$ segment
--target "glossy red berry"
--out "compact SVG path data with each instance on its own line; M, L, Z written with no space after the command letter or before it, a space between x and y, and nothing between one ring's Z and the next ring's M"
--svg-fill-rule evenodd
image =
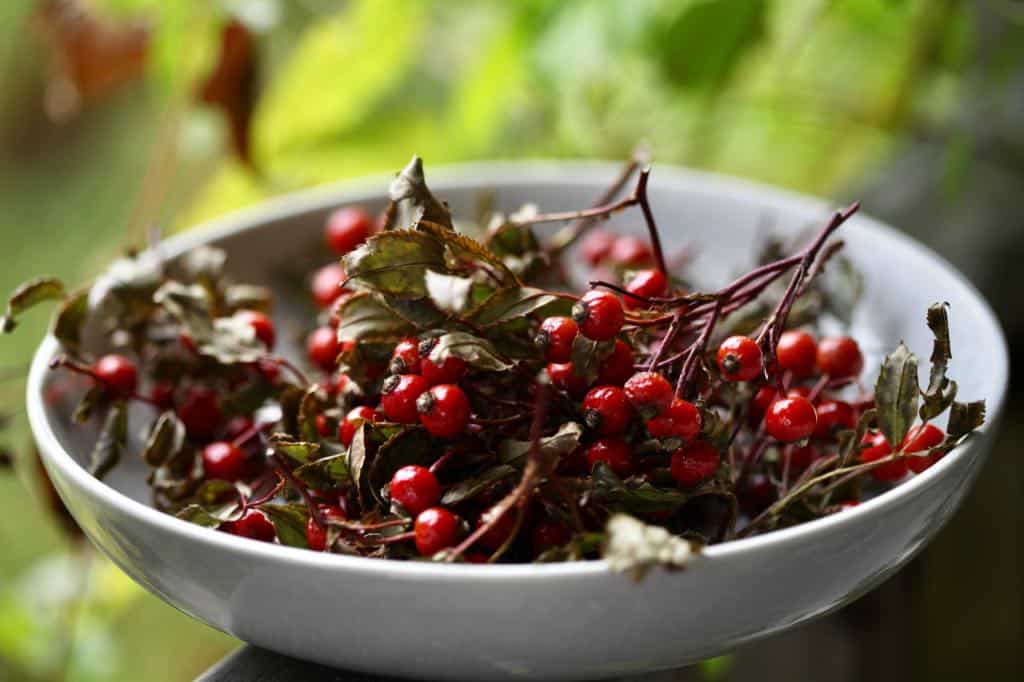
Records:
M191 438L199 440L206 440L213 436L223 421L223 415L216 394L211 390L200 387L194 387L186 395L178 407L177 413Z
M583 403L584 420L588 427L603 435L610 435L623 432L628 426L633 416L633 410L629 400L624 390L613 386L605 386L592 389L586 396Z
M325 229L325 240L329 248L337 254L342 255L346 254L360 245L370 236L374 222L374 220L366 211L359 207L345 207L332 212L328 218Z
M788 371L798 378L804 378L813 374L815 369L818 346L813 337L805 331L786 331L781 336L777 347L776 356L779 368L784 371Z
M844 401L828 400L823 400L816 406L817 424L814 433L815 438L824 439L834 438L839 431L856 428L856 415L852 406Z
M643 418L651 418L666 410L672 402L674 395L674 390L671 384L662 375L655 372L641 372L632 376L624 385L624 391L630 402Z
M573 318L555 316L544 319L534 341L545 353L546 361L551 362L561 363L570 362L573 344L578 332L578 327Z
M794 442L810 437L815 429L817 419L814 407L810 401L802 397L796 396L782 399L773 403L766 414L765 425L767 432L771 437L783 442Z
M377 419L377 414L372 408L365 406L358 406L349 411L339 425L338 432L338 438L343 445L349 446L354 438L356 433L361 425L368 422L373 424Z
M416 518L414 525L415 544L420 554L424 556L431 556L442 550L454 545L459 536L459 519L452 512L440 507L432 507L421 512Z
M861 461L865 463L877 461L893 453L892 448L883 434L879 433L865 434L861 445L866 446L860 453ZM906 475L908 468L906 460L896 460L878 466L870 471L872 477L879 481L897 481Z
M307 543L310 550L321 552L327 548L327 529L320 526L311 515L307 522L305 531ZM325 505L318 505L318 509L322 518L325 522L330 520L343 521L347 519L345 512L339 506Z
M135 363L122 355L110 354L101 357L93 364L92 371L108 392L119 397L128 397L135 393L138 381L138 373Z
M346 279L346 275L341 265L337 263L332 263L316 271L311 282L311 293L316 304L321 308L329 308L345 291L342 286Z
M678 438L689 440L695 437L700 433L702 426L702 417L697 407L688 401L680 399L673 399L668 409L661 414L647 421L647 431L654 438Z
M166 410L172 408L174 403L174 385L166 382L159 382L154 384L150 392L150 399L156 407Z
M755 378L761 373L763 362L763 356L760 346L752 339L745 336L732 336L722 341L717 354L717 359L720 370L726 379L732 381L749 381Z
M391 375L384 382L382 386L381 407L388 419L394 422L408 424L419 423L419 414L417 410L417 399L430 388L429 382L420 375L404 374L406 375Z
M266 542L273 542L276 537L276 531L273 524L263 512L256 509L249 509L239 520L221 523L221 530L238 536Z
M573 319L578 324L580 333L588 338L597 341L604 341L615 337L621 329L624 322L624 313L621 302L614 294L603 290L590 290L573 306L572 313Z
M753 397L750 406L751 415L759 419L765 415L771 404L775 402L778 392L775 387L766 385L759 388Z
M632 475L634 468L631 446L619 436L600 438L587 449L587 460L591 470L597 462L603 462L617 475L624 478Z
M608 385L621 386L634 374L634 358L632 349L622 339L616 339L612 352L604 359L599 368L597 381L598 385Z
M243 310L236 313L235 317L253 328L256 337L269 351L274 348L276 337L274 325L271 319L263 313L257 311L247 310Z
M416 374L420 373L420 369L419 340L415 338L408 338L399 342L396 346L393 352L388 369L391 374Z
M644 299L664 297L668 290L668 281L664 273L657 269L646 269L638 272L632 276L625 286L626 291ZM628 309L646 308L648 304L630 296L623 296L624 306Z
M390 483L390 494L391 500L401 505L404 510L414 517L424 510L437 504L441 495L441 487L435 475L425 467L414 465L410 465L398 469L393 476Z
M584 237L580 244L580 253L584 260L592 267L597 266L608 258L616 240L616 234L604 230L593 229Z
M569 543L572 538L572 533L566 524L555 520L544 520L537 524L531 532L531 544L535 554L540 554L551 549L561 547Z
M439 384L422 393L417 400L416 405L419 415L419 419L431 435L442 438L451 438L463 432L469 423L470 411L469 402L463 390L454 384Z
M311 362L323 370L329 372L334 369L343 346L338 339L336 331L329 327L320 327L312 331L307 338L307 353Z
M580 395L586 391L588 384L586 378L578 375L574 371L572 363L549 363L546 368L547 373L553 386L574 396Z
M653 257L651 249L646 241L638 237L630 235L622 235L615 239L608 256L611 261L621 266L641 266L650 263Z
M926 424L913 427L905 438L900 449L905 453L923 453L940 445L945 440L945 433L939 428L931 424ZM925 456L915 457L909 457L905 460L909 469L915 473L921 473L935 463L940 458L941 454L932 452Z
M697 440L675 451L671 457L670 466L671 475L681 487L692 487L714 475L718 470L720 463L720 456L718 450L705 440Z
M825 338L819 342L817 350L817 365L820 372L835 379L858 377L863 370L864 360L859 346L855 340L847 336Z
M214 479L234 482L245 477L248 472L248 464L246 456L242 449L228 442L215 442L206 446L202 451L204 474L207 479Z
M451 384L455 383L465 376L468 368L466 362L460 358L453 356L448 356L439 365L428 357L424 357L421 362L421 374L431 385L446 384Z

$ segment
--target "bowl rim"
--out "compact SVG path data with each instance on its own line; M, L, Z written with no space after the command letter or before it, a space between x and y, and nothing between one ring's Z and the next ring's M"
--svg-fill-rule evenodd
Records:
M46 463L57 468L70 484L121 513L193 542L256 559L392 577L440 580L548 579L609 574L610 570L605 559L545 564L444 564L427 561L395 561L317 552L276 544L256 542L189 523L135 500L90 475L60 444L50 425L42 395L50 361L59 349L56 339L48 333L33 356L26 388L28 416L31 430ZM783 547L811 540L823 533L839 532L870 515L884 515L884 510L925 487L996 430L1009 382L1009 352L1003 329L986 299L961 272L930 248L903 233L860 212L850 220L848 229L862 230L916 251L937 267L948 271L966 290L980 314L995 331L998 375L995 392L986 398L988 418L975 437L951 452L928 469L852 509L765 534L707 546L700 556L707 559L742 558L766 546ZM318 186L273 198L200 224L161 243L162 255L169 256L253 229L263 223L346 204L380 199L393 174L380 174ZM622 162L586 160L544 160L476 162L438 166L430 169L430 184L436 191L492 188L511 183L532 184L557 181L563 184L594 185L596 177L614 177ZM741 196L748 201L786 204L824 213L830 206L825 200L746 179L659 163L652 177L652 184L685 184L689 190Z

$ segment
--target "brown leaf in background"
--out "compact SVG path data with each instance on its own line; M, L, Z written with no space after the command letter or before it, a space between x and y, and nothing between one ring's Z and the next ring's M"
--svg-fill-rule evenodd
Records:
M252 166L250 154L250 123L256 99L258 59L254 37L244 24L237 20L232 20L222 28L219 57L211 72L201 87L199 97L205 103L223 110L229 124L233 149L239 159L247 165Z
M66 122L73 118L88 104L101 99L140 76L144 67L150 35L149 27L138 21L114 21L91 12L83 7L77 0L41 0L32 20L51 54L51 73L45 96L45 109L48 116L56 122Z

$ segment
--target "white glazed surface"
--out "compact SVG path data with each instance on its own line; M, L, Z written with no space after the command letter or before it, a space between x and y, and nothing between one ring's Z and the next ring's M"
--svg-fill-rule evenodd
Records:
M609 572L603 562L525 566L434 565L326 555L247 540L182 522L148 507L142 463L128 460L102 484L81 468L95 435L70 425L68 413L46 407L42 395L51 376L46 367L57 346L51 338L42 343L32 367L28 389L29 418L47 470L65 502L90 539L139 583L182 611L244 640L289 655L356 670L409 677L461 679L553 678L574 679L616 676L680 666L792 626L848 603L897 570L929 541L957 509L990 448L1008 377L1006 345L995 317L976 291L943 260L922 246L869 218L857 216L840 230L850 256L865 275L866 291L853 327L867 343L872 372L879 352L902 339L924 357L931 348L923 311L935 300L950 302L954 357L951 370L959 382L961 399L987 398L990 420L975 438L921 475L852 510L786 530L710 548L683 573L654 572L639 584ZM717 284L748 265L767 218L776 230L792 233L821 223L829 208L822 202L737 180L657 166L649 192L669 253L691 241L700 248L695 270ZM228 249L230 269L240 280L271 283L271 273L302 264L319 241L324 217L334 207L352 202L382 207L386 178L300 193L236 215L163 244L168 256L207 241ZM471 215L480 189L497 188L497 206L508 211L529 200L549 211L587 206L616 176L617 165L578 163L521 163L462 166L427 173L431 185L458 215ZM279 326L298 332L296 311L284 305L277 312ZM639 216L618 221L624 229L642 231Z

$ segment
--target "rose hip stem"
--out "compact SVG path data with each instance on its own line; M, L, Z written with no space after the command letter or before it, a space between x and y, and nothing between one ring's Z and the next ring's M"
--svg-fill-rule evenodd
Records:
M287 480L290 485L302 496L307 506L309 513L319 528L324 529L325 524L317 506L306 486L293 475L283 457L276 450L271 449L271 454L281 473Z
M279 356L272 356L271 361L288 370L299 380L303 387L307 387L312 384L306 375L292 363L283 357Z
M668 277L668 272L657 226L648 200L647 187L651 169L649 165L641 171L634 194L637 198L645 219L657 267L662 274Z
M50 370L55 369L62 368L84 376L88 377L97 384L105 387L109 390L115 389L109 382L98 375L90 368L70 359L66 356L61 355L53 359L49 364ZM133 400L145 403L159 410L163 409L157 402L148 397L136 392L123 397Z
M272 423L255 423L240 434L230 443L235 447L240 447L254 437L259 434L272 425Z
M480 525L456 547L449 551L445 560L451 563L471 547L497 523L507 513L515 506L524 504L534 486L543 474L539 445L542 431L547 415L547 407L549 399L549 387L543 383L537 383L533 415L530 431L531 448L523 474L517 487L494 506L486 521Z

